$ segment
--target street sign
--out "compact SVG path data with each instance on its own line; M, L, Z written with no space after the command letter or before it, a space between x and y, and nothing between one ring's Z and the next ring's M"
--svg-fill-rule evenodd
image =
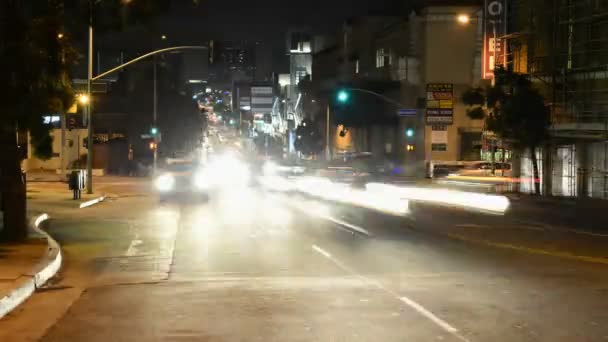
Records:
M416 116L417 114L417 109L413 108L402 108L404 109L399 109L397 113L400 116Z
M155 135L147 134L141 134L141 139L154 139L154 141L158 143L162 141L162 134L163 133L159 132Z

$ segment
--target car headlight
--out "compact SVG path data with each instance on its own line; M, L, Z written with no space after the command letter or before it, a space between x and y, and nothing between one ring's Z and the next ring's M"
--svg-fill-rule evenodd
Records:
M277 175L279 167L278 166L275 162L271 161L268 161L264 163L263 168L263 175L266 176L273 176Z
M210 175L203 171L200 171L195 174L194 179L194 185L196 189L200 190L204 190L209 188L210 184Z
M173 176L168 174L166 174L159 176L155 181L155 185L158 190L162 192L166 192L170 191L174 188L175 182L175 180Z

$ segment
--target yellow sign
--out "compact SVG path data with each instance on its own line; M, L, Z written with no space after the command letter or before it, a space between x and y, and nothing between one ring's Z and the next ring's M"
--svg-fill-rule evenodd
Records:
M77 102L74 102L72 106L68 109L67 113L69 114L73 114L77 113L78 105L77 107Z

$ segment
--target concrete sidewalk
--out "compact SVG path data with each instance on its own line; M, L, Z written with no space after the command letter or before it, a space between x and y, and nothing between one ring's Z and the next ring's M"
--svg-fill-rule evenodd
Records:
M46 239L42 237L35 237L27 240L23 243L17 244L0 244L0 299L8 297L14 289L19 288L25 282L32 278L28 276L45 255L48 247Z
M39 227L48 218L48 214L42 214L34 216L29 227L27 240L21 243L9 244L0 244L0 319L14 310L25 301L37 290L44 286L48 280L54 277L61 267L63 258L60 247L56 241Z

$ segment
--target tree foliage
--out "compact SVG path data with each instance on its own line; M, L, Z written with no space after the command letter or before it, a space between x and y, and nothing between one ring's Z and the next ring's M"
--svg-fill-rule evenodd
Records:
M305 155L313 155L322 152L324 147L323 136L316 127L314 122L308 119L304 119L301 124L297 127L296 132L296 139L294 145L295 149Z
M79 57L70 38L86 35L81 26L87 26L91 18L99 30L120 28L129 24L143 22L151 15L164 11L169 4L170 0L127 1L121 0L1 0L0 5L0 92L2 96L0 103L0 189L2 193L2 210L4 214L4 228L0 237L9 240L19 240L26 236L25 203L25 183L21 173L21 157L17 146L16 131L29 131L34 155L46 160L52 156L52 139L49 133L51 126L44 124L43 115L63 112L72 105L74 98L70 72Z
M472 88L465 92L462 97L463 102L469 106L467 113L473 119L485 118L486 128L504 140L509 142L517 148L526 148L530 150L534 169L534 179L540 179L535 151L548 139L550 123L550 112L541 93L534 86L528 75L520 74L499 67L495 72L495 84L484 89L478 88ZM536 192L540 194L540 185L536 182Z

